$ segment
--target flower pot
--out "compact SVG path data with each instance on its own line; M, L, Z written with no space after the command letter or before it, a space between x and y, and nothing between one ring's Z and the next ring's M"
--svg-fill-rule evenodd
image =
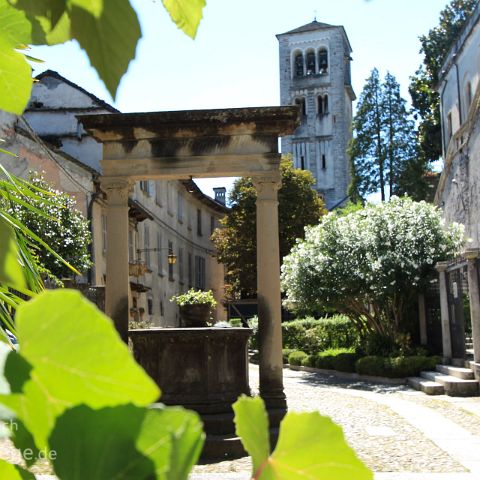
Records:
M179 308L181 319L181 327L188 328L202 327L206 327L210 316L211 308L210 304L193 304L189 305L180 306Z

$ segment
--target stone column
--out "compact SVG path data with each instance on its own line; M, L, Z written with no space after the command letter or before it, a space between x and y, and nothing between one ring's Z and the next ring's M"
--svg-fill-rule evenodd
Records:
M428 341L427 334L427 327L426 312L425 297L422 292L418 297L419 322L420 338L420 345L427 345Z
M439 274L440 305L441 309L442 340L443 357L446 359L452 359L452 349L450 327L448 297L448 293L446 279L446 269L449 262L438 262L435 267Z
M119 334L124 342L128 343L129 297L129 273L128 240L129 219L128 214L128 197L133 184L125 179L116 180L112 179L101 179L101 185L107 196L107 236L106 269L105 306L106 314L111 317Z
M260 394L268 409L286 409L286 399L283 388L283 369L281 319L280 270L278 216L278 190L281 184L280 173L273 176L253 178L253 180L257 193L256 210L257 214L257 286L259 326L260 369Z
M478 260L480 252L479 248L472 248L466 250L464 255L468 263L468 282L470 306L472 333L474 356L474 370L476 378L480 380L480 292L479 283Z

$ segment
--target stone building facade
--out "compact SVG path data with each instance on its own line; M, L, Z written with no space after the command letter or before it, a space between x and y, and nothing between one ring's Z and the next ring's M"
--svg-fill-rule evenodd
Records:
M473 14L452 46L442 66L438 86L441 104L442 141L444 165L435 197L435 203L442 208L447 222L457 221L465 225L465 233L469 241L467 247L480 248L480 105L480 4L478 4Z
M226 317L222 305L224 282L223 266L216 261L214 247L209 237L227 211L225 204L203 194L193 181L157 180L136 183L129 199L129 218L130 300L132 319L148 321L154 326L179 326L178 307L169 301L172 296L185 291L189 288L212 289L219 305L214 317L219 320ZM78 209L90 220L92 233L92 252L93 268L79 281L97 287L105 286L106 279L106 207L108 199L100 186L102 145L86 133L76 116L86 114L107 114L119 111L53 71L47 71L38 76L27 108L22 118L0 112L0 137L7 141L1 147L18 154L18 158L0 154L0 163L12 173L27 178L29 171L43 172L45 178L59 189L75 196ZM172 265L168 261L169 252L176 256L176 263Z
M280 67L280 83L281 105L298 105L302 114L302 120L294 135L282 138L282 153L292 154L295 167L310 170L315 178L314 187L324 199L328 210L343 203L346 199L350 176L349 160L346 150L351 137L352 111L352 102L356 99L351 83L351 47L344 28L315 21L308 24L277 36L279 43Z

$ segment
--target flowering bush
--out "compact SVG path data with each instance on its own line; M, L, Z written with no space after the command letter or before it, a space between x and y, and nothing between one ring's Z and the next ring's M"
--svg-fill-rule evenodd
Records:
M455 223L445 228L439 209L424 202L415 202L408 198L391 197L391 201L375 205L367 205L364 209L342 216L331 213L324 218L320 225L307 228L305 240L298 243L284 260L282 268L282 285L286 295L286 304L307 312L319 311L332 308L350 317L361 329L394 338L401 332L407 307L424 285L434 268L436 262L450 258L457 254L463 242L463 227Z
M217 303L214 298L212 290L206 291L199 290L189 289L186 293L177 295L172 297L169 301L177 303L180 306L206 304L212 308L216 307Z

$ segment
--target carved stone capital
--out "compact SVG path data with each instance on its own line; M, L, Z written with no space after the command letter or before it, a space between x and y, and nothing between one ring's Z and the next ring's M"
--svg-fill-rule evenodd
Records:
M275 172L275 174L262 176L256 176L251 179L257 192L257 200L264 200L277 201L278 197L277 193L281 186L281 177L280 172Z
M479 257L480 253L480 249L476 248L467 248L464 253L463 255L469 262L473 262Z
M133 191L133 187L135 182L126 178L107 177L103 177L100 181L101 187L107 195L107 202L111 205L127 205L128 203L129 194Z
M449 262L445 261L441 262L439 262L435 265L435 269L440 273L445 271L448 266Z

